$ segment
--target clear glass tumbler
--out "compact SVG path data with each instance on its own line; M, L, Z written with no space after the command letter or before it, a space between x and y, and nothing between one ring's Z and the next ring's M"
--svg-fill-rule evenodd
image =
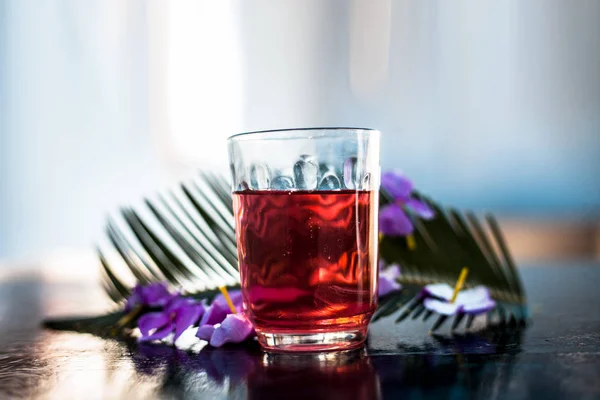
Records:
M368 325L377 303L378 195L380 175L379 156L379 131L354 128L311 128L246 133L232 136L228 139L230 162L233 178L233 193L240 275L245 310L253 323L260 343L265 349L273 351L319 351L360 347L366 338Z

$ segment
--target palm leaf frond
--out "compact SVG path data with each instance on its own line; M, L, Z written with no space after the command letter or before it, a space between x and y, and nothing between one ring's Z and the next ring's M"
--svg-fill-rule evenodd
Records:
M238 284L237 259L231 200L231 196L226 189L227 183L224 179L214 175L202 174L202 191L197 183L182 184L180 196L170 191L169 200L161 194L156 202L146 198L144 203L146 214L143 215L131 208L121 208L120 219L124 227L120 228L113 218L108 220L106 232L113 251L124 262L109 264L103 254L99 253L106 278L104 285L111 299L116 302L121 302L129 294L129 289L119 278L124 270L128 271L136 281L143 284L152 281L166 281L177 287L193 286L199 288L196 292L203 297L208 296L220 286L234 287ZM131 243L135 240L136 247ZM164 240L165 236L171 240Z
M124 316L124 312L120 310L100 316L88 317L74 317L62 318L48 319L43 322L43 326L50 329L68 331L75 331L83 333L89 333L101 336L108 336L111 328L117 324Z
M202 172L198 179L184 183L176 190L145 200L141 208L122 208L119 214L107 220L106 233L110 247L98 252L103 272L102 284L111 300L116 303L122 303L132 290L123 277L130 276L130 280L143 284L156 281L166 281L197 298L211 298L218 294L218 286L239 287L239 279L232 199L227 181L222 177ZM488 321L501 326L522 325L527 317L525 293L517 270L497 222L491 215L487 215L482 223L473 213L462 213L454 209L446 209L425 196L415 193L416 197L425 202L435 211L436 217L430 220L414 219L414 248L409 248L404 237L384 237L380 244L380 255L388 264L399 263L403 272L399 280L404 288L381 299L373 320L396 314L395 322L411 319L432 320L432 331L437 330L451 318L426 310L419 294L422 287L427 284L443 282L453 286L464 265L470 269L467 286L485 285L499 305L488 317ZM46 321L46 326L58 329L73 329L81 331L99 331L102 324L123 317L123 312L96 318ZM471 328L475 319L458 314L452 322L450 329ZM391 199L382 191L381 204L387 204Z
M423 312L420 290L424 285L443 282L453 287L464 265L470 269L466 287L484 284L490 291L492 296L497 302L497 317L491 321L501 325L513 321L520 325L527 319L526 296L517 270L498 224L494 217L490 215L485 216L486 226L472 213L463 214L456 210L443 208L427 197L417 194L416 197L425 202L437 213L432 220L414 220L415 228L414 234L415 248L410 249L404 237L384 237L380 245L380 257L388 263L397 263L401 265L402 274L399 280L403 285L403 290L397 294L383 298L373 320L391 315L401 307L401 311L395 322L399 322L409 317L418 318ZM440 328L449 318L440 315L433 325L432 332ZM451 326L451 330L458 329L465 316L458 313ZM464 328L470 328L473 323L473 318L467 318ZM385 193L382 197L382 204L388 203ZM430 318L432 313L425 313L425 318Z

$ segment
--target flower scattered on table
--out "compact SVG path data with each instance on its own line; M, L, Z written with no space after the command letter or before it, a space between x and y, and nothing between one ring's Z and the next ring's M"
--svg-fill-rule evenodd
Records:
M476 315L490 311L496 306L496 303L491 297L488 289L483 286L478 286L473 288L460 291L457 296L454 302L450 301L452 297L453 290L448 284L434 284L425 286L422 292L426 297L423 303L426 309L430 310L443 315L468 314Z
M228 302L223 293L221 293L214 298L211 306L207 308L200 322L200 326L209 325L214 325L222 322L227 315L234 312L229 305ZM240 290L230 290L228 294L235 309L235 313L242 311L242 296Z
M233 290L229 292L223 288L221 288L222 293L215 298L211 306L207 309L200 322L196 336L201 339L207 341L212 347L219 347L227 343L240 343L255 335L254 328L244 312L242 310L242 297L241 292L237 290Z
M159 307L163 307L177 295L170 292L166 284L162 282L156 282L143 285L139 284L135 286L125 305L125 310L129 311L138 306Z
M488 289L483 286L478 286L471 289L461 290L468 274L468 269L464 267L454 288L446 284L433 284L427 285L422 289L421 294L424 298L423 304L426 309L444 315L449 316L459 314L465 314L476 315L490 311L496 306L496 303L491 297Z
M134 307L147 306L152 312L147 312L138 318L138 327L141 333L140 342L163 340L172 335L173 343L188 329L197 327L196 337L207 342L213 347L220 347L227 343L240 343L255 336L254 328L243 309L242 293L238 290L227 291L224 287L220 288L222 293L215 297L211 305L207 307L206 300L201 301L169 292L165 284L155 284L137 286L128 300L126 306L130 311ZM487 288L480 286L471 289L461 290L469 271L464 267L454 288L446 284L431 284L424 287L421 292L424 308L443 315L468 314L475 315L489 311L496 305ZM379 276L378 296L383 297L402 288L398 280L400 273L400 266L396 264L386 266L384 261L380 261L378 270Z
M241 291L237 290L228 291L222 287L222 293L215 297L211 305L207 306L206 301L201 301L171 293L165 283L152 283L147 285L137 285L126 303L125 310L130 312L135 308L141 306L160 310L143 313L139 318L137 323L141 334L139 341L144 342L164 340L171 335L173 343L188 329L197 327L196 335L199 339L207 341L212 347L220 347L227 343L240 343L256 335L252 324L243 310L243 304ZM379 281L378 296L382 297L401 289L401 285L396 281L400 275L400 268L396 263L388 266L382 261L379 265Z
M219 325L215 327L209 342L212 347L219 347L227 343L239 343L244 341L250 337L256 335L253 326L244 313L237 313L235 314L228 314L224 320Z
M211 305L207 306L205 301L200 301L170 293L165 283L152 283L145 286L139 285L135 287L125 306L126 312L131 312L134 308L143 306L160 310L148 312L140 316L137 323L141 334L139 341L143 342L163 340L173 334L173 343L188 329L198 326L197 337L207 341L214 347L219 347L227 343L238 343L246 340L254 335L254 329L242 309L242 296L239 290L228 291L221 287L222 293L215 297Z
M413 185L411 181L398 171L389 171L382 174L381 183L382 188L393 198L393 202L382 207L379 214L379 228L381 233L392 236L406 236L412 234L414 227L412 221L405 211L406 207L423 219L430 219L434 217L434 211L424 202L412 197Z
M174 333L173 341L177 340L185 330L194 325L205 312L205 308L203 304L197 301L188 298L174 297L166 306L162 311L146 313L139 318L138 323L138 327L142 335L139 340L146 341L161 340Z
M379 276L378 297L383 297L393 292L400 290L402 286L397 280L401 274L399 265L395 264L390 265L386 266L384 262L380 260L379 265Z

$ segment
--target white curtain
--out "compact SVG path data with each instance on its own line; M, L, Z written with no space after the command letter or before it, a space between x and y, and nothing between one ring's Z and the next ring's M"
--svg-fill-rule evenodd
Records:
M73 0L39 1L5 0L2 4L2 46L0 55L3 111L0 154L2 165L0 208L0 256L15 259L32 260L63 247L88 249L101 234L105 214L119 203L132 201L162 185L167 170L149 125L148 46L148 14L146 1L94 0L85 1Z
M538 214L545 219L600 214L600 182L597 177L600 166L600 45L600 2L596 0L569 1L421 1L403 0L381 1L257 0L239 2L244 92L244 125L249 129L265 129L285 126L336 125L377 127L383 131L382 158L383 168L400 167L413 177L420 188L445 201L461 206L520 216Z
M301 126L342 125L376 127L384 132L382 153L383 167L402 167L424 189L436 197L459 206L522 215L536 212L550 218L574 212L596 212L599 206L600 102L600 1L590 0L424 2L415 0L285 0L171 1L147 0L3 0L0 11L0 258L32 259L62 246L86 249L101 233L106 212L165 186L195 166L226 168L225 137L236 131Z

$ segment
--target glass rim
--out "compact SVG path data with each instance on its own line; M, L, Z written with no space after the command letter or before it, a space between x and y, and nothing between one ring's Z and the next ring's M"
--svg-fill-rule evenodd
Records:
M305 128L289 128L253 131L234 134L226 139L230 142L235 141L266 140L281 140L304 139L314 139L338 137L345 136L349 133L354 134L359 131L366 134L380 134L379 130L371 128L353 127L307 127ZM304 133L310 131L323 131L322 133L312 136Z

